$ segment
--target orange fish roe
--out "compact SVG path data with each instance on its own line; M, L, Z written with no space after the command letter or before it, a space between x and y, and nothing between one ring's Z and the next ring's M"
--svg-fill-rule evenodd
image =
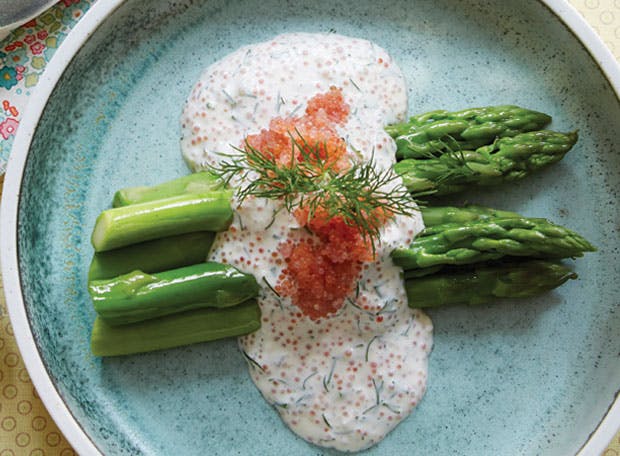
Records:
M304 143L317 150L321 159L326 161L328 165L333 165L336 170L346 169L349 165L346 156L346 143L338 134L335 128L337 124L343 124L349 116L349 106L345 103L341 89L332 86L327 93L317 95L309 100L304 116L299 117L275 118L269 123L269 129L264 129L258 134L246 136L246 144L265 154L269 154L276 159L277 164L288 166L291 162L293 150L297 151L295 158L298 162L303 160L302 150L298 147L293 149L293 138L299 147Z
M372 251L355 226L349 226L341 216L329 217L327 211L318 209L309 221L307 208L300 208L294 214L302 226L306 226L316 235L316 239L299 242L286 241L279 247L287 264L275 289L282 295L290 297L304 314L315 320L337 311L344 303L344 298L355 289L355 280L361 272L363 262L372 261ZM293 147L293 137L297 143L302 137L305 145L318 149L320 158L338 170L348 169L349 165L346 155L346 143L337 133L335 126L345 124L349 114L349 106L345 103L341 89L331 87L327 93L317 95L309 100L304 116L272 119L268 129L246 138L247 144L265 154L269 153L281 166L288 166L291 161L291 155L297 149L295 159L301 162L305 158L302 151Z
M302 310L304 314L315 320L335 312L343 306L345 297L354 291L355 281L362 269L363 262L372 260L372 252L355 227L346 224L342 217L327 218L326 211L317 211L311 220L307 221L307 210L297 210L296 217L306 220L304 224L310 228L319 240L294 243L290 241L280 246L280 250L284 257L287 266L283 271L282 279L276 286L277 291L282 295L291 297L292 301Z
M333 261L329 258L334 256L330 249L334 245L308 240L295 243L289 241L281 245L281 250L284 254L287 267L283 270L281 279L276 286L276 291L284 296L289 296L304 314L315 320L335 312L342 307L345 297L354 290L355 281L361 270L361 263L353 261Z
M307 226L319 239L324 246L330 246L322 252L329 260L335 263L346 262L350 261L357 262L371 261L373 258L371 247L362 237L357 228L346 223L343 217L338 216L330 218L325 210L320 208L314 213L312 219L308 220L308 208L300 208L295 213L296 218L302 226Z
M348 117L350 110L348 105L344 101L341 90L332 86L328 92L324 94L318 94L309 100L307 104L306 113L309 116L313 116L317 117L325 115L333 123L340 124L344 124Z

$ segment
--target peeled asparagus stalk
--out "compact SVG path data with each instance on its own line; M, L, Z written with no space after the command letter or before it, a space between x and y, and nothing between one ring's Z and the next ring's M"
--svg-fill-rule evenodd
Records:
M234 307L222 308L209 308L193 310L121 326L111 326L98 316L95 320L91 337L91 351L96 356L112 356L133 354L171 348L186 345L248 334L257 330L261 324L261 316L260 309L255 300L249 300Z
M91 239L92 244L96 252L101 252L164 237L199 231L221 231L226 230L232 221L233 213L230 203L231 193L228 189L200 194L185 194L168 198L114 208L102 212L97 219Z

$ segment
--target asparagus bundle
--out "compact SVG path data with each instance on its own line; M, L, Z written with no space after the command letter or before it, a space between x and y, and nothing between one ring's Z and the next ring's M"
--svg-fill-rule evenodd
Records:
M151 187L136 187L119 190L114 197L113 208L105 211L98 217L92 236L95 253L89 272L89 290L97 316L91 336L91 345L94 355L107 356L142 352L250 333L260 327L260 310L255 301L259 288L253 276L245 274L230 266L206 261L216 231L227 229L232 219L231 191L223 188L221 181L209 173L198 173Z
M542 129L551 122L551 117L546 114L511 105L474 108L453 112L442 110L434 111L414 116L404 123L390 125L385 129L395 140L397 147L397 159L410 158L422 159L440 155L451 150L473 150L484 145L491 144L496 138L514 136L520 133Z
M468 206L463 208L443 207L422 208L422 215L427 227L412 243L409 248L397 249L391 253L394 263L404 268L405 285L410 307L426 307L459 304L479 304L488 302L496 298L518 298L534 296L550 290L577 276L556 259L580 256L585 252L596 250L583 236L541 218L527 218L515 213L477 206Z
M515 136L502 138L489 145L480 147L475 150L459 150L445 153L437 157L425 159L405 159L395 164L394 169L403 179L405 185L414 196L429 195L439 196L462 191L471 185L490 186L521 179L531 173L561 160L577 141L578 137L577 132L562 133L545 130L531 132L522 133Z

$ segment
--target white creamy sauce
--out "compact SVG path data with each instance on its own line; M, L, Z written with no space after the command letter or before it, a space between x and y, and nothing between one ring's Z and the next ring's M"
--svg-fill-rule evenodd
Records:
M393 266L389 254L395 247L409 244L415 234L424 227L420 216L398 217L383 228L375 262L367 264L360 277L357 288L338 313L317 321L308 318L287 298L277 296L271 287L276 285L285 263L277 247L282 241L310 236L287 211L281 210L278 201L248 198L241 206L229 231L218 235L209 260L226 262L254 275L263 289L259 301L262 312L262 327L253 334L239 338L240 347L248 357L251 377L267 401L274 405L287 425L297 434L312 443L345 451L356 451L374 445L409 414L424 394L427 375L427 358L432 346L432 323L424 313L408 307L400 268ZM404 119L407 107L405 80L399 68L386 51L369 41L330 34L281 34L267 42L244 47L208 67L192 91L182 116L182 153L195 171L220 160L219 152L229 153L242 144L245 137L268 127L271 118L303 115L308 99L335 86L341 89L351 112L348 121L338 131L346 140L351 156L360 153L365 161L373 155L377 168L386 169L394 164L395 144L383 129L386 124Z

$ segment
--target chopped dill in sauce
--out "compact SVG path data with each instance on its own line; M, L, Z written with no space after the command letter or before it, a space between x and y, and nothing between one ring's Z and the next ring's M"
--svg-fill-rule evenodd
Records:
M263 291L259 299L263 323L259 330L238 340L253 382L291 430L311 443L346 451L359 451L378 443L408 415L420 401L426 388L427 357L432 345L432 324L423 312L408 307L400 270L392 264L389 254L396 247L407 244L424 227L419 212L396 215L379 226L379 239L374 254L365 242L350 241L360 234L354 228L352 233L315 210L313 217L296 207L286 207L282 200L249 195L244 201L234 200L237 216L228 232L218 233L209 260L226 262L259 278ZM270 128L275 118L282 125L295 125L295 119L306 116L329 127L330 146L339 152L333 162L344 171L352 163L372 164L378 174L392 168L396 146L382 127L405 118L407 107L407 91L401 71L386 51L369 41L337 35L296 33L277 36L271 40L241 48L206 69L190 95L182 117L182 151L189 164L197 170L222 164L222 154L234 154L248 143L261 152L271 151L277 128ZM301 269L306 285L290 281L292 267ZM303 136L307 139L323 133L309 122ZM308 300L319 306L317 315L298 303ZM322 291L333 287L341 288L333 302ZM231 186L247 185L252 177L231 179ZM331 88L338 88L340 100L336 100ZM325 274L326 266L331 261L332 271ZM341 273L354 264L349 275ZM295 256L295 245L302 249Z

